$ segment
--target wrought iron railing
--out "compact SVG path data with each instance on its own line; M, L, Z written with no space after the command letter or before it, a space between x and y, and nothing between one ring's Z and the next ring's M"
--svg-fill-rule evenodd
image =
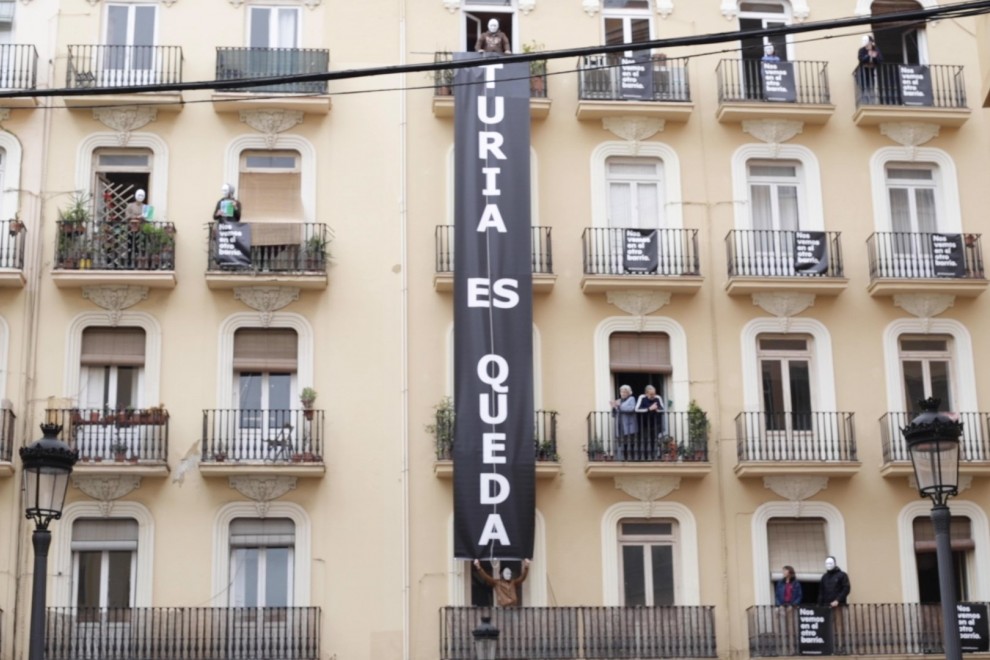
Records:
M647 229L590 227L584 230L582 235L584 272L590 275L654 275L667 276L700 275L697 234L697 229ZM648 258L655 252L656 268L644 268L643 261L630 261L625 257L630 235L636 241L648 240L653 247L639 248L641 253L649 251Z
M63 270L128 270L147 271L175 269L175 225L170 222L153 222L131 223L120 221L109 222L95 221L63 221L57 221L55 268Z
M0 462L12 462L14 440L14 433L16 417L12 409L5 408L0 411Z
M788 102L800 104L830 104L830 94L826 61L781 61L773 63L765 63L758 59L750 60L726 60L719 61L717 71L719 103L744 102Z
M67 88L109 87L182 83L183 50L178 46L79 45L69 45L68 49Z
M959 460L961 465L971 462L990 462L990 413L973 412L956 413L963 426L960 442ZM910 463L911 459L901 431L920 412L888 412L879 419L884 463L888 463L901 461Z
M203 410L202 447L202 462L259 462L292 463L321 463L324 458L325 415L323 410L301 409L226 409L222 410Z
M623 412L617 410L605 412L590 412L587 418L588 443L586 450L589 461L668 462L704 462L708 460L708 435L709 427L707 416L700 412L673 412L651 413Z
M533 438L536 460L554 462L559 460L557 452L557 411L536 410L534 414L534 433ZM452 455L454 436L454 416L451 410L445 408L436 410L434 423L429 426L433 433L437 460L452 460Z
M0 89L14 89L27 90L36 88L38 54L35 46L28 44L2 44L0 48Z
M943 653L942 642L942 613L940 604L894 603L857 603L838 608L828 613L829 608L823 608L817 613L832 618L832 639L823 641L831 642L834 654L853 656L885 655L889 656ZM747 609L750 657L799 656L800 626L798 620L800 607L753 606Z
M318 660L320 656L321 612L317 607L187 607L83 608L50 607L47 611L45 657L49 660L125 660L159 658L173 660L227 660L231 659Z
M895 106L923 106L941 108L965 108L967 105L963 67L958 65L904 65L891 63L858 68L852 73L856 90L857 106L870 105Z
M537 274L553 274L553 260L551 236L552 227L534 226L531 230L531 253L532 273ZM438 225L435 229L435 257L437 273L446 273L454 271L454 225Z
M241 48L217 47L216 81L225 81L277 77L281 76L326 73L329 69L329 51L324 49L270 48ZM317 80L228 89L223 91L234 91L258 93L273 93L327 94L327 84L326 80Z
M476 656L472 633L484 616L491 616L491 622L500 630L495 657L501 660L527 660L532 658L570 660L624 658L707 658L716 656L714 610L711 606L605 607L538 607L506 608L444 607L440 613L440 660L473 660Z
M326 272L328 257L328 246L332 239L332 232L325 223L271 222L252 222L244 224L250 227L252 235L248 259L230 259L220 254L219 233L216 222L209 227L208 270L230 272Z
M23 223L17 219L0 221L0 268L6 268L22 270L24 265L26 230Z
M530 98L546 98L548 83L546 60L538 60L529 63L531 76L530 81ZM433 72L434 82L434 96L452 96L455 71L454 69L438 69ZM453 61L453 54L448 51L439 51L434 53L434 62L441 63Z
M729 277L843 277L843 264L839 232L829 232L778 230L730 230L725 239Z
M658 55L645 62L633 65L648 67L643 76L623 76L622 58L617 55L592 55L578 59L579 98L583 100L675 102L691 102L691 94L688 71L688 58L666 58ZM639 89L642 84L652 85L652 89Z
M837 412L744 412L735 417L738 461L840 462L857 460L853 420L853 413Z
M875 232L867 240L871 280L882 278L925 279L929 278L970 279L985 279L979 234L908 233L904 232Z
M164 463L168 458L169 413L161 408L137 409L74 409L51 409L46 412L48 420L63 426L58 438L79 452L79 460L83 462L96 462L109 461L135 463Z

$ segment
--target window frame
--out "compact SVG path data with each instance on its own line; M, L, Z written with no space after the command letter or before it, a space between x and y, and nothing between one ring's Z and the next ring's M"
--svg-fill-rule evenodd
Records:
M884 163L884 186L887 192L888 212L891 231L895 231L894 224L893 208L890 202L890 195L893 190L906 190L908 194L909 222L911 227L909 233L919 234L928 232L921 231L918 210L918 191L931 189L935 215L934 231L939 231L942 218L944 214L942 207L943 188L940 173L937 164L924 162L908 162L889 160ZM890 175L890 169L900 169L930 172L932 176L928 179L892 179Z
M628 547L638 547L642 549L644 574L644 605L648 607L657 607L651 587L654 583L653 566L649 549L656 546L671 547L673 602L660 604L659 606L679 605L680 561L679 527L675 518L623 518L618 521L616 536L619 547L618 556L620 580L620 599L624 606L631 607L627 601L625 590L626 579L625 570L624 549ZM623 523L668 523L672 525L671 534L657 535L645 534L641 535L625 534L622 530Z
M483 14L498 14L499 28L501 32L508 32L511 43L512 53L517 53L521 51L519 33L518 9L516 0L512 0L506 5L488 4L481 2L472 2L465 0L461 3L460 23L461 41L466 52L473 52L478 36L469 34L469 24L468 15ZM505 30L505 24L502 17L503 15L509 18L511 25L509 31ZM488 27L479 21L480 28L483 32Z
M898 336L897 340L898 356L898 362L901 375L900 382L903 404L906 409L910 410L910 403L907 398L906 378L904 372L904 361L914 361L921 362L923 383L926 399L932 396L931 373L931 362L941 361L947 363L949 394L949 401L943 401L943 409L950 410L958 410L954 405L957 398L958 385L956 381L956 353L954 349L954 342L951 335L916 335L909 332ZM924 350L913 351L904 349L902 342L906 339L920 339L921 337L927 340L940 339L945 340L946 346L944 351Z
M601 0L601 18L600 25L602 32L601 44L607 44L608 31L605 23L610 19L618 19L622 21L624 44L632 43L632 21L639 19L647 21L649 40L656 40L656 26L653 17L653 0L646 0L648 6L644 8L611 8L606 6L607 0ZM625 51L626 57L631 57L634 51Z
M300 49L302 41L302 7L292 4L280 4L260 3L248 5L245 20L245 43L248 48L269 48ZM253 46L252 37L254 22L254 14L256 9L266 9L272 12L269 16L268 33L268 46ZM283 11L289 12L295 15L295 43L291 45L283 45L278 37L278 15Z
M637 143L626 141L608 141L600 144L594 149L590 158L591 227L610 228L607 187L608 181L606 162L611 157L655 157L661 162L661 191L660 195L663 206L661 213L665 228L679 229L684 227L683 218L681 181L679 157L673 148L661 142L647 141Z
M740 30L745 29L742 24L743 20L760 21L761 29L770 29L774 27L792 25L794 18L794 12L790 2L783 0L761 0L761 4L772 4L782 7L782 12L769 12L744 10L741 5L745 3L741 1L736 3L737 11L737 18ZM775 54L785 61L794 61L794 47L792 35L788 34L784 36L784 53L776 52L777 44L773 44L775 47ZM764 36L761 40L764 47L773 43L770 37Z
M735 228L740 230L753 229L752 216L749 206L750 195L748 165L750 161L774 162L779 161L791 161L799 163L802 186L799 190L799 226L802 231L825 231L825 214L821 183L821 171L817 157L811 150L804 146L788 144L773 145L764 143L751 143L740 146L734 153L731 162L732 172Z
M887 163L916 163L933 165L937 173L937 187L935 196L937 231L941 233L962 233L962 218L957 171L951 156L941 149L922 147L883 147L874 152L870 160L871 185L874 213L874 226L876 232L893 232L892 218L886 174Z
M154 23L151 46L157 46L159 42L160 16L158 2L110 2L105 5L103 12L102 45L122 45L130 47L143 44L134 44L136 13L138 8L151 8L154 13ZM113 7L124 7L128 9L127 24L127 35L125 44L109 44L110 12ZM129 60L126 70L130 70L132 68Z
M768 231L795 231L805 229L803 220L807 217L807 187L804 175L803 163L799 160L753 158L746 161L747 194L747 204L750 216L749 224L751 228L756 229L755 205L753 199L753 188L760 185L769 187L771 208ZM797 209L796 226L792 229L783 227L783 221L780 210L780 188L784 186L791 186L795 188ZM764 166L777 167L790 165L794 167L794 177L789 177L774 175L753 175L752 166Z
M954 406L957 411L979 411L976 393L975 360L971 336L966 326L956 320L939 318L902 318L891 322L884 330L883 338L884 363L886 372L887 412L907 413L900 356L900 338L905 335L944 335L951 338L950 347L953 356L952 365L954 374L951 382L954 387Z
M642 229L665 228L664 169L663 160L655 156L619 156L613 155L605 158L605 169L606 203L609 210L608 224L609 228L638 228ZM612 217L612 185L628 185L630 190L630 217L623 219L627 224L616 224L616 219ZM643 218L638 205L640 186L652 187L656 192L656 217L651 220ZM651 176L630 174L613 174L610 168L611 164L641 165L648 162L655 165L654 172Z

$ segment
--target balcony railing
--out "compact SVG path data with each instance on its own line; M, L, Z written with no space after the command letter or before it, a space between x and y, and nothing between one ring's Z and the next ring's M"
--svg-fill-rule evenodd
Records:
M139 224L131 224L121 221L58 221L55 261L55 268L65 270L119 270L142 271L175 270L175 228L172 222L146 222Z
M27 90L36 88L38 54L34 45L24 44L2 44L0 48L0 88L7 89Z
M14 432L16 417L12 410L5 408L0 411L0 462L11 462L12 458L14 441Z
M557 411L536 410L534 414L534 433L533 438L536 460L554 462L559 460L557 452ZM452 409L441 408L436 411L434 423L430 426L433 432L437 460L452 460L454 433L454 418Z
M26 235L23 222L16 220L0 220L0 268L5 268L22 270L24 265L24 250Z
M291 75L314 74L326 73L329 69L329 51L324 49L264 48L239 48L217 47L216 81L226 81L259 78L267 78ZM224 91L233 91L257 93L273 93L327 94L327 81L298 82L229 89Z
M729 277L843 277L843 263L838 232L758 230L731 230L725 238Z
M963 425L960 447L959 461L961 466L974 462L990 462L990 413L975 412L956 413ZM912 462L902 434L901 429L907 426L918 413L898 412L888 412L879 419L884 463L899 462Z
M851 656L890 655L942 654L942 617L940 604L885 603L881 604L850 604L835 611L842 621L835 626L832 641L834 651L838 654ZM747 610L750 652L751 657L799 656L799 641L798 609L767 606L754 606Z
M743 412L736 417L737 451L739 461L838 462L856 461L857 457L852 413L836 412Z
M801 104L830 104L830 96L826 62L816 61L782 61L765 65L761 60L720 60L716 70L720 103L744 102L787 102Z
M82 45L69 45L68 50L68 65L66 87L71 88L108 87L181 83L183 60L181 47L175 46Z
M501 608L445 607L441 609L440 660L472 660L476 658L472 632L479 624L482 616L491 616L492 623L500 629L495 657L501 660L521 660L534 658L567 660L626 658L707 658L716 656L714 613L711 606L669 606L665 607L573 607Z
M691 102L691 96L687 64L688 58L668 59L658 55L640 65L647 67L642 76L623 76L622 58L614 55L596 55L579 58L577 65L579 80L579 100L671 102ZM637 87L645 83L652 87L644 90ZM628 89L623 85L624 79L631 85Z
M876 232L867 239L871 280L883 278L919 279L985 279L979 234L906 233L902 232Z
M531 253L532 273L537 274L553 274L553 263L551 233L552 227L533 226L531 230ZM435 229L435 249L436 273L454 272L454 225L438 225Z
M588 434L587 456L589 461L666 462L704 462L708 460L708 421L704 413L680 412L666 412L658 414L615 412L592 412L587 416Z
M892 106L914 106L963 109L967 107L963 67L956 65L917 65L879 64L872 68L859 67L852 73L856 90L857 106L871 105Z
M695 276L700 274L697 237L697 229L659 229L655 230L593 227L585 229L582 235L583 247L584 273L590 275L624 275ZM632 237L638 240L650 239L647 248L639 250L651 258L655 251L656 268L643 268L643 261L627 262L626 249L629 238L626 232L633 232Z
M250 263L241 264L219 257L218 229L215 224L210 226L209 236L208 267L209 271L287 273L298 272L325 273L327 265L327 249L332 237L329 227L321 223L274 222L252 222L246 224L251 228Z
M531 76L530 81L530 98L547 98L547 69L545 60L538 60L529 63ZM452 96L455 71L454 69L439 69L434 71L434 95L445 97ZM449 62L453 60L453 54L448 51L439 51L434 53L434 62L439 63Z
M318 660L320 656L320 609L313 607L275 607L253 608L238 607L140 608L73 608L51 607L47 609L45 657L49 660L127 660L147 658L170 660L226 660L231 659Z
M85 462L113 461L135 463L164 463L168 457L169 413L161 408L145 409L60 409L47 411L48 418L61 426L60 439L79 452L79 460Z
M323 410L277 409L237 409L231 410L203 410L202 461L209 462L319 463L323 461L324 449L325 416Z

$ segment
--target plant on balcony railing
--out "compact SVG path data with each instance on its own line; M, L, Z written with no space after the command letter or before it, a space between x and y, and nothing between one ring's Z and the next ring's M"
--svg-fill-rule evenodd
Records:
M453 455L455 411L454 403L452 397L443 397L439 403L434 406L433 422L424 426L424 430L433 437L436 460L451 460ZM557 410L539 410L534 412L534 422L533 443L536 461L555 462L559 460L556 442L556 424Z
M229 410L204 410L201 446L201 462L270 463L283 464L293 462L319 463L323 461L324 414L323 410L289 409L233 409Z
M591 412L588 417L588 442L586 449L589 461L594 462L622 461L627 462L704 462L708 460L707 444L708 430L707 414L695 405L693 410L686 412L662 412L657 423L646 422L644 414L634 413ZM621 415L633 416L624 424L619 424Z
M145 409L128 408L118 409L105 408L97 409L82 409L78 408L51 410L46 411L48 419L62 427L59 438L79 453L79 462L98 462L115 459L120 456L119 460L161 462L167 460L169 426L167 412L163 406Z
M437 96L450 96L454 93L452 87L455 73L454 69L436 69L428 74L432 76L434 84L434 94ZM453 54L449 51L438 51L434 53L434 63L441 64L453 61Z
M546 84L547 64L547 60L532 60L529 64L531 78L530 80L531 97L546 97ZM546 49L542 43L531 41L523 45L523 53L529 53L540 52Z

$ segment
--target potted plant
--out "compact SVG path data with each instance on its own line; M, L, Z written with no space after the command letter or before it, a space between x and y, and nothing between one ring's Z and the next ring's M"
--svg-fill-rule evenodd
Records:
M24 223L20 220L18 215L15 215L15 217L9 221L9 233L11 236L15 236L23 231L25 227Z
M439 69L432 72L435 88L435 96L452 96L452 88L455 72L453 69ZM452 61L453 57L452 53L448 51L439 51L434 54L434 59L435 63L443 63Z
M215 444L213 455L213 460L217 462L223 462L228 458L227 449L225 443L219 442Z
M687 450L693 460L698 461L704 461L707 457L707 446L709 426L709 421L707 417L707 413L692 400L689 405L688 412L688 445Z
M72 201L69 206L58 211L59 220L62 233L67 235L74 236L85 233L86 229L86 224L92 220L91 201L90 197L80 192L74 193Z
M594 462L600 462L605 460L606 453L600 440L596 439L590 443L587 449L589 461Z
M531 78L530 79L531 95L537 97L544 97L546 94L545 90L546 80L546 60L534 60L529 62ZM523 53L533 53L545 50L545 46L539 42L532 41L523 45Z
M161 403L157 406L151 407L148 410L148 423L158 425L164 424L168 418L168 414L163 403Z
M158 269L163 267L170 268L172 260L171 256L174 252L174 237L157 223L146 223L141 226L141 233L145 246L144 252L149 256L151 269Z
M455 411L453 399L448 396L441 399L439 403L434 406L434 423L425 425L424 429L429 433L434 436L436 456L437 460L450 460L454 438Z
M306 270L320 270L325 267L326 259L326 247L329 241L324 235L317 233L307 239L305 245Z
M305 387L300 394L300 400L304 409L304 414L307 420L313 419L313 405L317 396L317 392L311 387Z
M128 445L120 440L111 444L111 450L114 455L115 462L122 462L125 460L128 449Z

